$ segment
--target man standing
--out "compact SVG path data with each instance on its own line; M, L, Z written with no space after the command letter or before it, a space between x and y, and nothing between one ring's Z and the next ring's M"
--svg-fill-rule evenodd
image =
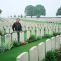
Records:
M22 27L20 22L19 24L20 19L18 18L17 17L16 21L12 26L13 31L16 31L17 32L18 42L20 41L20 31L22 31Z

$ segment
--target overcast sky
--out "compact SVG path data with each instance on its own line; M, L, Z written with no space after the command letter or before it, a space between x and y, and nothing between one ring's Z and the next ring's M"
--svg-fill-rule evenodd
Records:
M3 14L0 14L2 16L10 16L16 14L14 15L18 15L23 14L24 16L24 11L26 6L29 5L34 5L35 6L39 4L44 5L45 9L46 9L46 13L47 15L45 16L55 16L57 10L61 5L61 0L0 0L0 10L1 8L3 12L1 13Z

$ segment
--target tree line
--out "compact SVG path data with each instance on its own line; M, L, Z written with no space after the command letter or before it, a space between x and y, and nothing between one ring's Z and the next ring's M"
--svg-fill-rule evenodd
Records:
M39 5L33 6L34 5L29 5L25 7L25 15L27 16L31 16L32 19L32 16L36 16L38 18L41 16L45 16L46 14L46 10L44 6L43 5ZM56 16L57 16L61 15L61 7L57 9ZM1 15L2 11L0 8L0 13ZM22 18L22 15L21 16Z
M31 16L32 19L32 16L36 16L38 19L41 15L44 16L46 15L46 10L44 6L42 5L35 5L37 6L28 5L27 7L26 5L25 12L26 16ZM57 16L61 15L61 7L57 9L56 16Z
M45 16L46 14L46 10L44 6L40 5L35 6L30 5L26 6L25 11L26 16L31 16L31 19L33 15L34 16L40 17L41 15Z

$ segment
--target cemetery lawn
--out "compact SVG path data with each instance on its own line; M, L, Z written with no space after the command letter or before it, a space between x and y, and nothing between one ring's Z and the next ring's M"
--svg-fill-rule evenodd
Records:
M12 49L3 53L0 53L0 61L16 61L16 57L23 52L29 51L30 48L37 45L41 42L44 41L42 42L46 41L47 38L43 38L43 39L33 42L29 43L25 45L20 46Z

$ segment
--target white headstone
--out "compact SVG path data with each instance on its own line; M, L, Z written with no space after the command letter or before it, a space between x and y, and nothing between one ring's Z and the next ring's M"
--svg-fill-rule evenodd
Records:
M23 53L18 56L17 55L16 61L28 61L28 52L23 52Z
M56 50L55 49L56 45L55 37L52 37L51 39L52 45L51 43L52 51Z
M20 42L24 42L24 32L20 32Z
M44 36L44 28L41 28L41 36Z
M38 53L37 46L32 47L29 51L29 55L30 61L38 61Z
M16 41L18 41L17 36L17 32L13 33L12 34L12 41L18 42Z
M56 25L56 34L58 31L58 25Z
M10 33L14 32L13 31L10 27Z
M27 39L31 38L30 37L30 31L27 31Z
M60 39L59 35L57 36L56 37L56 49L59 49L60 47Z
M35 30L33 29L32 31L31 29L32 35L35 35Z
M6 34L5 37L5 45L7 49L10 49L11 47L11 34Z
M52 44L51 39L47 39L45 43L46 43L46 52L51 51L51 42Z
M45 31L47 35L49 31L49 30L47 26L46 26Z
M38 44L38 51L39 61L42 61L45 57L45 43L44 42L40 42L42 43Z
M37 29L36 33L37 31L37 36L40 36L41 35L40 31L41 30L37 28Z
M49 27L49 35L52 35L53 33L51 27Z
M6 33L9 33L9 27L7 25L6 29Z

